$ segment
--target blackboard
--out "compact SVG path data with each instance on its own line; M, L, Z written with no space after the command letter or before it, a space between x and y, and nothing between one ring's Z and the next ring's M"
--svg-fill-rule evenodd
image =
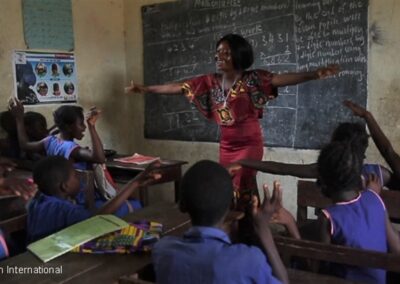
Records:
M239 33L249 40L253 47L255 56L255 62L252 67L266 69L275 73L286 72L306 71L330 64L339 64L342 71L334 78L309 82L294 86L280 88L278 98L268 104L264 111L264 117L261 122L263 130L265 145L270 146L309 149L317 149L329 141L332 131L340 122L355 120L349 111L341 105L344 99L351 99L361 105L366 107L367 94L368 22L368 0L362 0L211 0L188 0L142 7L144 46L144 76L146 85L159 84L175 81L180 81L197 75L215 72L214 58L216 41L222 36L228 33ZM145 138L193 141L219 141L219 127L208 121L182 96L147 94L145 102Z

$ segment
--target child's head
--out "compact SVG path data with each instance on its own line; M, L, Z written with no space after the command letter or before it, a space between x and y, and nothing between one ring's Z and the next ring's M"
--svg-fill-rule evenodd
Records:
M230 206L233 196L233 187L231 177L225 168L215 162L204 160L196 163L185 173L182 180L180 192L180 206L181 210L189 213L193 226L213 226L219 223L224 217Z
M341 123L334 131L331 138L331 142L348 142L352 143L355 147L356 150L357 148L364 159L365 152L368 146L368 139L369 137L367 133L364 125L360 123L353 123L347 122L345 123Z
M318 159L318 183L320 184L323 194L330 198L337 196L338 193L346 191L350 191L355 189L359 189L362 187L361 180L361 176L362 162L363 158L355 148L356 146L350 143L342 142L332 142L323 148L320 153Z
M17 132L16 121L14 117L10 111L4 111L0 113L0 124L2 128L7 134L10 137L17 137Z
M72 162L68 160L61 156L49 156L39 161L36 165L33 171L33 178L38 187L39 191L47 195L54 196L61 196L59 195L74 197L78 193L80 189L80 185L79 180L73 166Z
M54 121L56 125L61 133L67 133L74 138L78 139L82 139L84 130L85 131L86 128L84 121L83 108L78 106L69 105L65 105L60 107L53 113Z
M24 123L26 131L27 134L30 141L37 141L41 140L47 136L48 136L47 122L45 117L41 114L37 112L29 111L24 114Z

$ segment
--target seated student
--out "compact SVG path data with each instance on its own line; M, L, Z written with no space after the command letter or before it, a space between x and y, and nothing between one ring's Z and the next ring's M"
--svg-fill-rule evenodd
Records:
M292 164L269 161L240 160L229 166L227 170L233 174L242 167L249 167L267 173L279 175L288 175L303 178L318 178L317 163L307 164ZM368 135L363 125L359 123L341 123L334 131L331 138L331 142L351 141L355 146L355 148L359 150L362 157L365 157L365 153L368 146ZM367 178L368 174L373 173L378 176L381 184L383 186L391 187L393 177L391 171L379 164L363 164L362 174L365 180Z
M24 124L27 136L29 141L39 141L43 139L49 135L49 131L47 127L47 122L45 117L41 114L37 112L29 111L24 114ZM40 153L36 152L37 153L26 152L26 158L32 160L38 160L46 156L45 150Z
M362 166L362 158L351 143L335 142L323 148L318 158L318 182L324 195L331 199L335 204L324 209L319 217L320 237L323 242L382 252L400 253L400 241L389 220L383 201L376 192L381 186L376 176L371 174L364 191L362 188L362 181L360 177ZM332 272L336 275L356 282L367 283L385 283L386 274L385 270L342 265L335 265Z
M0 155L8 158L17 159L21 157L21 153L20 148L18 143L18 139L16 123L15 119L10 111L4 111L0 113L0 125L6 134L6 137L0 139Z
M369 130L372 138L379 151L393 172L394 177L390 182L390 188L400 190L400 157L393 148L393 147L379 126L374 117L371 113L362 107L348 100L343 103L353 112L353 114L362 118L366 121Z
M73 166L71 161L59 156L53 156L45 158L38 162L34 169L33 174L34 182L37 184L39 191L29 204L28 211L27 233L29 242L35 241L60 230L75 223L79 222L97 214L108 214L115 213L124 201L140 186L145 186L149 182L160 177L154 170L156 168L155 164L151 164L131 181L112 199L105 203L99 208L95 212L91 212L81 205L71 202L80 190L79 180Z
M225 168L213 161L200 161L191 167L185 174L182 180L181 191L180 210L189 213L193 227L186 232L183 237L174 237L170 236L162 238L155 246L152 253L157 283L272 283L288 283L288 276L277 251L269 228L268 223L278 203L280 192L279 188L274 188L273 197L269 198L268 188L264 189L266 197L262 205L258 208L258 199L254 197L252 207L252 213L255 229L265 253L257 247L240 244L232 244L226 233L220 229L228 212L233 196L233 187L231 178Z
M45 150L48 156L56 155L65 157L73 162L76 169L84 170L91 169L93 163L97 163L101 164L105 162L105 157L102 143L96 130L95 125L101 111L94 109L87 115L86 120L91 139L92 145L91 149L85 148L76 143L75 139L80 140L83 138L86 127L84 121L83 109L79 106L65 105L58 108L54 113L54 121L60 132L58 135L51 135L39 141L29 142L26 133L22 118L24 111L24 107L18 100L10 107L17 120L19 142L22 149L30 151L41 151ZM142 207L139 200L131 199L120 206L116 215L121 217ZM95 197L95 206L99 208L106 200L98 194ZM79 204L83 204L86 198L83 191L77 195L76 200Z

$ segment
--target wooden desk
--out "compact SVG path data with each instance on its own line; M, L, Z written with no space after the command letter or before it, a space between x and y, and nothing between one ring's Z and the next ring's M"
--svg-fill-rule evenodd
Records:
M126 183L137 175L137 174L145 169L146 165L140 165L124 163L114 161L114 158L121 157L124 155L116 155L107 159L106 164L107 168L117 183ZM162 166L161 164L160 170L162 177L158 180L152 184L157 184L169 182L174 182L175 203L179 200L179 190L182 174L182 165L187 164L188 163L184 161L172 160L161 160ZM148 193L146 189L141 189L140 193L142 201L144 205L148 205Z
M27 252L4 261L0 263L0 283L89 283L109 283L116 282L121 275L128 275L139 270L151 262L151 258L150 253L137 253L125 255L117 254L106 254L100 255L88 254L68 253L47 263L43 263L30 252ZM166 234L176 234L181 232L190 226L189 216L180 212L176 204L158 204L143 209L127 216L124 219L128 221L138 221L143 219L161 222L164 226L164 230ZM62 273L58 274L13 274L7 273L7 267L17 267L21 268L30 267L42 267L62 267Z

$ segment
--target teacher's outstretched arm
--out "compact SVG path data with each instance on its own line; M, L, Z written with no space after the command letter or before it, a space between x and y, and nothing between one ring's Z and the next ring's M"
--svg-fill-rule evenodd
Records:
M336 75L339 71L339 65L329 65L326 67L319 68L313 71L306 72L292 73L274 74L272 81L272 85L276 87L286 86L290 85L294 85L308 81L312 80L323 79L332 76Z
M182 84L180 83L171 83L160 85L145 86L137 84L135 84L132 80L130 86L126 87L125 88L125 93L143 93L141 94L148 93L169 94L182 94L181 89L182 91Z

